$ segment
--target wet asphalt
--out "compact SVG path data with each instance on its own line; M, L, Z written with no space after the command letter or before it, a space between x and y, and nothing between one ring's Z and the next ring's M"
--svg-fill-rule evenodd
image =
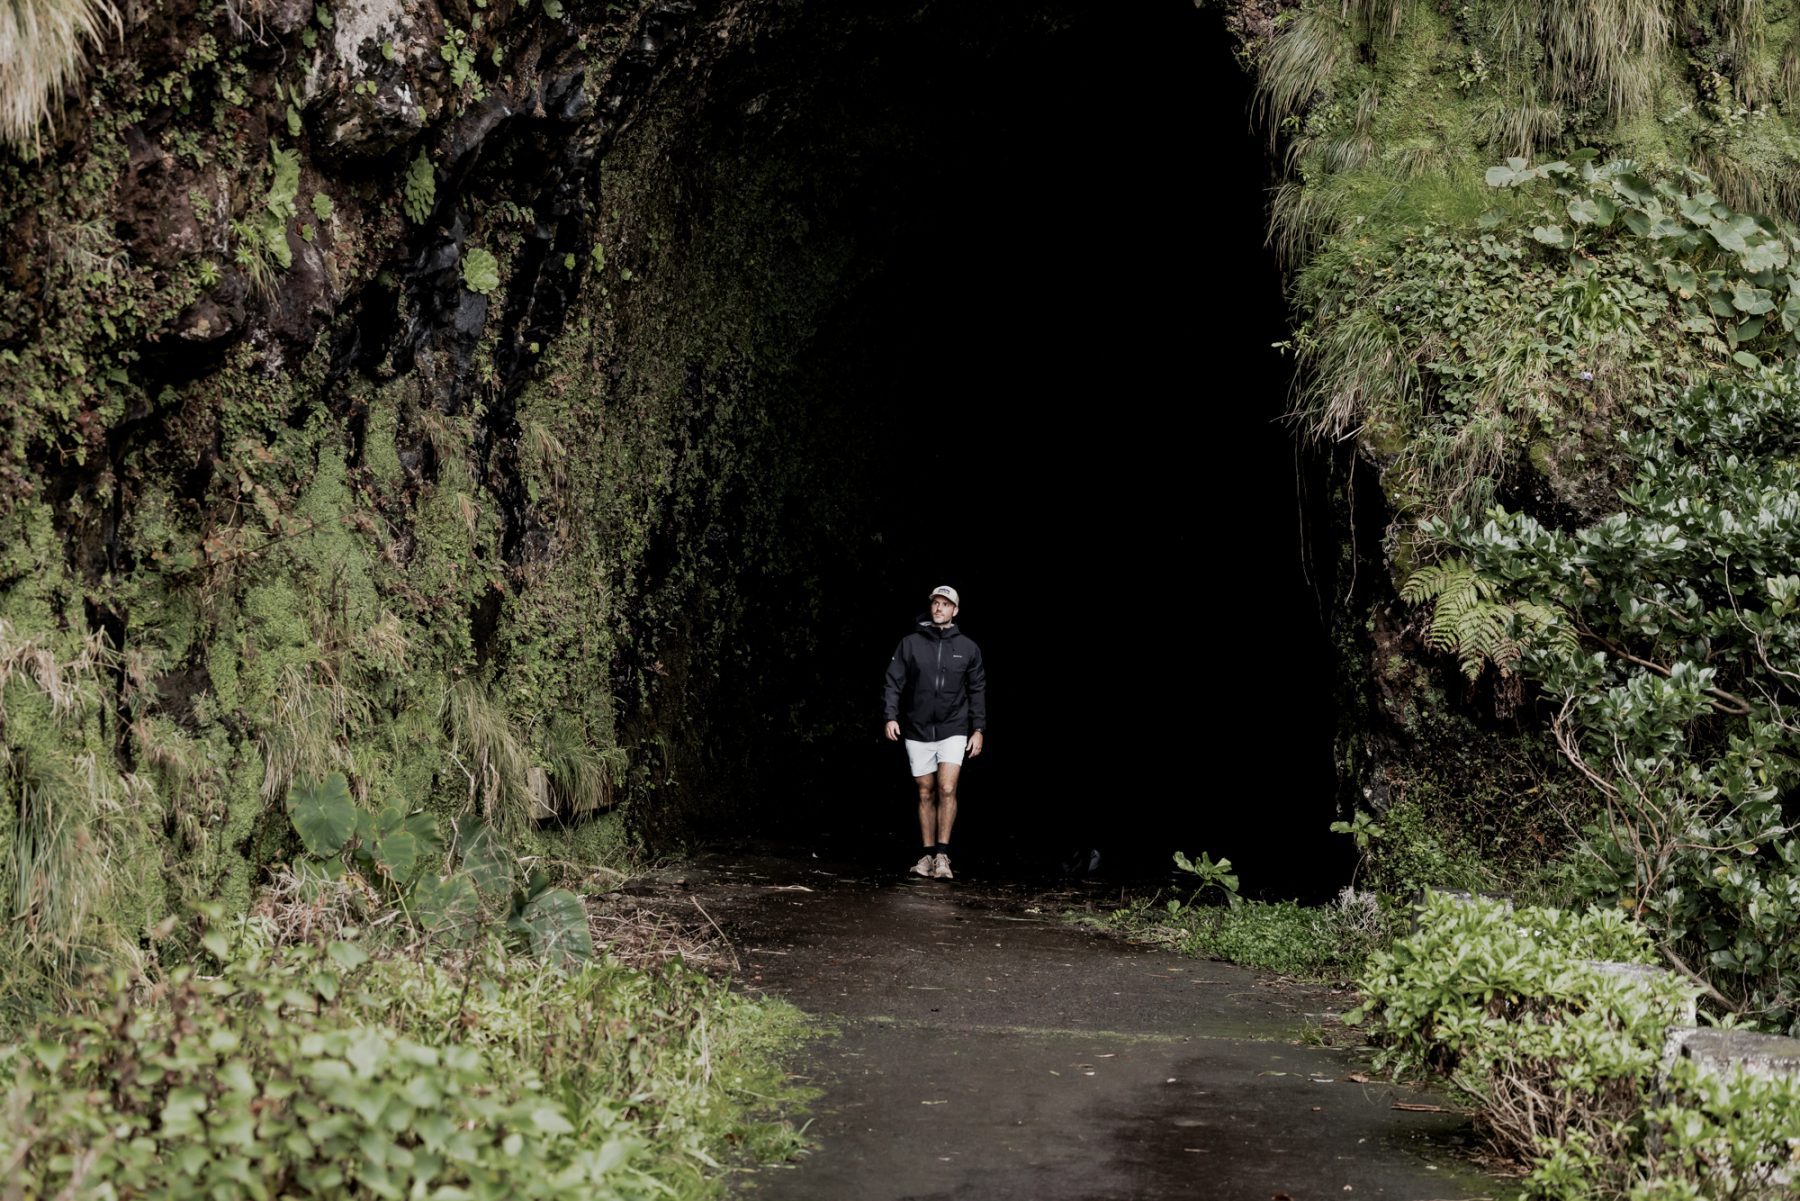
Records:
M812 1149L798 1162L745 1173L733 1185L734 1196L792 1201L1162 1201L1175 1198L1256 1201L1369 1198L1441 1201L1501 1197L1507 1190L1466 1158L1477 1141L1467 1120L1444 1097L1380 1082L1362 1048L1319 1045L1318 1031L1353 1001L1350 994L1288 982L1232 965L1187 959L1086 931L1060 918L1080 890L1045 893L976 880L932 881L764 854L705 857L663 877L665 889L697 900L735 945L741 986L787 999L828 1025L792 1069L820 1093L809 1108Z

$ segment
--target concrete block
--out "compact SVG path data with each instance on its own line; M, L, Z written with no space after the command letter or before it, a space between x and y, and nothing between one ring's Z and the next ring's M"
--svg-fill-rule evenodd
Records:
M531 820L538 821L547 820L556 816L556 811L549 787L547 773L542 767L534 766L528 769L527 782L531 798Z
M1736 1071L1769 1077L1800 1078L1800 1039L1745 1031L1690 1027L1671 1027L1667 1033L1658 1085L1658 1097L1669 1098L1668 1076L1677 1060L1691 1060L1704 1075L1722 1075ZM1715 1183L1721 1186L1714 1195L1751 1198L1792 1198L1798 1195L1790 1142L1787 1164L1772 1162L1751 1170L1743 1179L1735 1179L1728 1165L1714 1165Z
M1800 1077L1800 1039L1739 1030L1678 1026L1668 1030L1662 1060L1664 1077L1678 1059L1690 1059L1704 1074L1725 1073L1738 1068L1761 1075Z

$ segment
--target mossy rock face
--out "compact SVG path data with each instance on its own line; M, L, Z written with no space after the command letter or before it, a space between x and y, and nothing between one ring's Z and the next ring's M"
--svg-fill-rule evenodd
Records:
M131 954L161 917L201 898L245 909L265 869L295 851L280 806L291 781L344 771L360 804L486 811L546 856L597 863L619 857L635 831L688 829L708 774L736 778L731 739L714 737L707 716L739 662L742 577L780 578L805 550L775 537L776 513L798 503L854 510L847 475L823 480L779 411L790 355L844 284L845 242L795 238L798 203L779 171L746 149L711 158L695 149L722 129L693 120L714 67L798 20L771 4L446 8L401 0L344 7L275 5L249 39L228 5L159 9L106 48L40 145L0 151L0 354L9 400L0 419L0 686L5 689L0 837L21 846L40 796L75 796L84 844L49 842L6 892L76 877L87 883L20 936L49 972L89 954ZM533 829L524 765L557 766L585 792L543 791L553 805L620 805L627 817ZM734 196L729 212L702 203L701 192ZM48 670L72 681L66 698L44 683ZM472 697L452 722L450 696Z
M819 65L899 31L956 45L1036 35L1056 21L1041 5L1007 4L971 14L883 14L835 4L436 5L426 0L263 6L251 32L239 7L202 1L158 6L105 45L39 140L0 151L0 528L0 660L39 652L92 678L70 706L50 709L31 670L12 670L0 746L96 770L89 803L130 796L131 823L95 826L114 873L146 893L94 893L92 912L119 954L144 945L146 927L202 898L244 908L268 868L295 851L281 805L292 782L342 771L358 804L484 814L544 855L571 862L618 855L632 840L677 838L728 815L752 774L741 713L805 652L806 631L781 630L780 596L804 591L822 553L851 561L868 544L863 459L880 415L858 415L796 358L887 249L862 231L871 172L910 179L923 152L877 103L870 122L812 110ZM0 831L16 837L22 786L6 776ZM566 811L611 806L612 817L581 825ZM832 103L862 103L844 77Z

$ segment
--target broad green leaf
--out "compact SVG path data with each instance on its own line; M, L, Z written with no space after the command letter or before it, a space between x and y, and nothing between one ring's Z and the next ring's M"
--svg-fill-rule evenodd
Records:
M1611 223L1616 213L1616 208L1610 200L1604 197L1585 197L1571 201L1566 208L1572 221L1578 225L1593 225L1603 227Z
M1638 206L1646 206L1655 202L1656 194L1652 186L1639 175L1627 173L1615 176L1612 180L1612 187L1619 196Z
M417 840L420 856L426 860L434 859L443 852L443 840L434 817L430 813L418 812L406 817L403 828Z
M415 883L406 903L412 918L429 937L449 945L462 945L479 934L482 911L480 898L466 873L458 872L448 877L425 875Z
M1775 307L1771 292L1767 289L1754 287L1741 280L1733 283L1731 303L1733 307L1740 312L1753 315L1765 313Z
M413 878L419 866L418 842L409 831L397 830L378 838L374 846L374 857L381 870L393 881L403 885Z
M354 970L368 960L369 956L362 948L354 943L335 939L327 948L327 952L331 959L346 971Z
M1686 298L1693 296L1699 288L1699 280L1692 267L1686 264L1664 260L1661 264L1666 287Z
M533 1110L531 1117L534 1124L541 1132L552 1135L572 1134L575 1128L565 1117L560 1108L545 1104Z
M305 846L312 854L324 857L338 854L355 828L357 811L350 797L346 779L341 773L333 773L322 782L295 783L289 794L290 817Z
M1733 349L1743 343L1751 341L1762 333L1766 319L1761 316L1751 316L1735 326L1728 327L1728 341Z
M516 857L491 830L481 828L472 840L463 844L461 866L483 897L495 900L507 896L513 890L517 869Z
M1759 240L1751 243L1740 257L1740 261L1745 270L1754 274L1787 266L1790 257L1787 248L1776 238L1765 236Z
M1779 316L1784 328L1789 331L1793 331L1800 322L1800 296L1791 292L1783 300L1779 310Z
M550 889L526 904L520 918L528 930L534 955L551 962L564 963L592 958L592 945L585 908L577 896L565 889Z

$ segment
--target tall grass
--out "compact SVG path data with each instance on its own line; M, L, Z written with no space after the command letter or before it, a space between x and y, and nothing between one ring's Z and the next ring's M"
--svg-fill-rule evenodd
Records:
M1292 271L1299 268L1339 227L1339 218L1331 201L1321 188L1289 178L1278 184L1271 193L1268 231L1266 242L1286 270Z
M106 27L121 28L118 15L110 0L0 0L0 142L17 146L34 145L41 125L82 70L88 46L99 41Z
M1303 9L1275 40L1259 75L1255 103L1257 118L1267 126L1272 145L1291 119L1303 112L1315 95L1326 88L1342 64L1352 60L1356 49L1347 21L1326 9Z
M1510 44L1502 46L1509 64L1527 63L1541 51L1549 67L1552 93L1577 103L1591 95L1598 95L1611 116L1626 116L1642 110L1651 98L1656 68L1671 38L1670 0L1529 0L1515 5L1519 16L1505 25Z
M469 678L456 681L446 692L440 717L451 742L449 753L467 776L470 806L502 833L518 833L534 813L534 800L530 782L531 761L526 743L510 722L503 705L479 683Z
M118 778L90 752L67 758L54 753L8 748L0 762L1 792L16 802L16 821L4 860L9 939L27 960L50 975L62 978L80 963L116 949L120 944L105 917L115 868L106 827L126 810L126 802L143 803L149 786L134 777Z
M570 816L607 809L614 803L614 791L622 777L626 763L623 748L598 749L588 745L577 723L569 720L551 722L545 741L545 757L551 801L557 810Z
M0 1020L11 1019L21 1007L54 998L73 981L84 964L133 958L136 953L111 916L113 897L144 885L117 862L123 826L141 825L157 804L147 781L115 772L108 757L85 745L81 734L101 701L100 672L119 659L98 632L81 639L74 653L62 657L45 641L21 635L11 623L0 618L0 833L0 900L4 900L4 933L0 933ZM18 711L8 712L9 689Z
M1543 101L1530 86L1522 87L1517 100L1492 99L1480 109L1478 126L1483 144L1491 151L1502 157L1529 157L1550 146L1563 135L1567 121L1561 108Z
M1298 393L1293 415L1313 438L1340 440L1356 435L1367 413L1398 414L1416 409L1422 391L1415 358L1402 347L1398 329L1367 308L1358 308L1327 324L1316 336L1301 343Z
M286 797L295 779L322 778L338 769L355 779L360 777L350 756L347 739L351 731L366 724L370 715L370 701L322 660L312 664L291 664L283 670L269 721L263 728L260 740L264 763L262 798L271 805Z

